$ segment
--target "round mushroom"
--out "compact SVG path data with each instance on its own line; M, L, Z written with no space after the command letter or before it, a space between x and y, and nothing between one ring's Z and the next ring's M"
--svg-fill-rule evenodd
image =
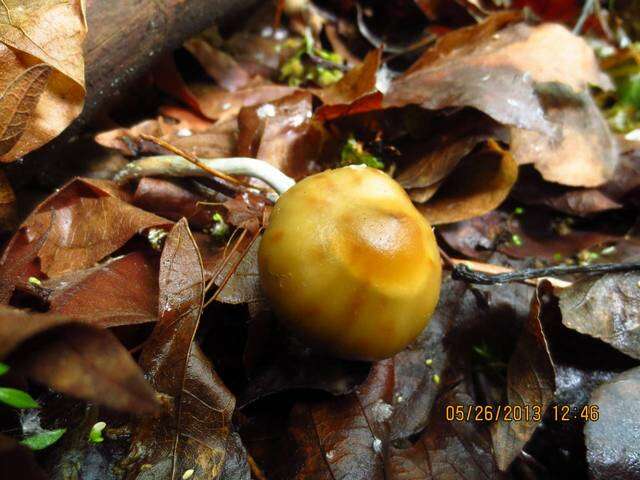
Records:
M306 178L283 193L276 203L259 249L260 276L264 291L278 317L307 343L342 358L365 360L375 360L389 357L405 348L424 329L433 313L439 297L441 274L440 258L432 228L414 206L402 187L389 176L378 170L362 166L351 166L327 171Z

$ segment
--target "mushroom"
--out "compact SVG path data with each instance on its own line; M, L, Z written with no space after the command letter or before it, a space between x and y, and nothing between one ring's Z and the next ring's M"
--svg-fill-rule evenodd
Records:
M258 159L237 159L201 160L224 173L239 173L257 177L270 184L279 195L261 242L258 257L261 283L266 296L279 319L309 345L342 358L365 360L376 360L389 357L402 350L420 334L433 314L438 300L441 280L440 256L431 226L417 210L402 187L384 172L361 165L328 170L305 178L296 184L277 169ZM177 174L184 168L196 174L197 167L178 157L171 157L170 174ZM131 164L126 175L120 175L120 180L147 173L139 162L154 162L145 159Z

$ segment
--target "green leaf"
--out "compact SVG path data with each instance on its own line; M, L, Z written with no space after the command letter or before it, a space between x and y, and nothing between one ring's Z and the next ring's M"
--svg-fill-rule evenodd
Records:
M16 408L24 409L29 408L39 408L39 405L28 393L21 390L5 387L0 387L0 402Z
M365 151L361 143L356 140L352 135L344 145L341 151L341 160L340 165L343 166L363 164L373 168L382 169L384 168L384 163L375 156Z
M7 365L1 362L0 363L0 376L5 374L9 371L10 367Z
M61 429L46 431L40 433L24 439L20 442L23 445L28 447L33 450L41 450L46 448L52 445L58 441L63 435L66 431L65 427Z

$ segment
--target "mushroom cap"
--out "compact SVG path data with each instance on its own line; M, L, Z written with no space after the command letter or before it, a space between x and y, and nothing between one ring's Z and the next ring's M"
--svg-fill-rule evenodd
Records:
M343 358L369 360L386 358L395 354L416 338L427 324L437 304L441 280L441 263L436 241L431 226L416 209L402 187L385 173L368 167L353 166L330 170L305 178L283 194L276 203L259 249L259 264L262 287L277 316L307 343Z

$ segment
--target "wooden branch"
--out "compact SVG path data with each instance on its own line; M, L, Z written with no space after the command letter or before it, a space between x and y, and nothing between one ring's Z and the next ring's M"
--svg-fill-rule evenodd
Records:
M103 107L113 101L124 88L150 68L162 55L177 48L183 41L215 23L223 22L244 12L257 3L256 0L87 0L87 19L89 31L85 46L86 78L88 91L84 111L71 129L76 131L83 126Z

